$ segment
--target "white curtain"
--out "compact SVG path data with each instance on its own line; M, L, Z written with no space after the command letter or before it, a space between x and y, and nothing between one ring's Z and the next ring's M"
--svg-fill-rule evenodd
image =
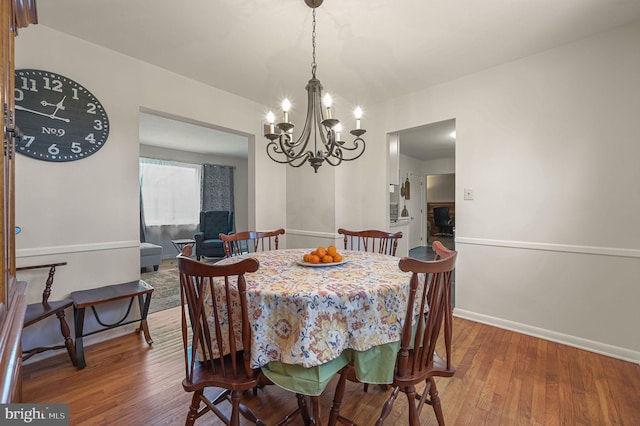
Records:
M190 225L199 224L201 175L201 165L145 158L140 158L140 183L145 225L149 226L166 225Z

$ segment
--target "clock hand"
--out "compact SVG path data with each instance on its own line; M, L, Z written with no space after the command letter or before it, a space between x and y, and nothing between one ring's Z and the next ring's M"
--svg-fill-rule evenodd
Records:
M66 110L63 104L63 103L66 98L66 95L62 98L63 99L56 104L53 104L46 101L45 100L41 101L41 105L46 106L56 106L56 111L54 111L53 115L55 115L58 109Z
M66 97L66 95L56 104L56 108L52 114L51 113L52 118L54 117L59 109L64 109L63 103Z
M70 120L66 118L58 117L52 114L48 114L38 111L26 108L16 104L14 109L20 110L47 117L53 119L61 120L62 121L66 122L70 122Z

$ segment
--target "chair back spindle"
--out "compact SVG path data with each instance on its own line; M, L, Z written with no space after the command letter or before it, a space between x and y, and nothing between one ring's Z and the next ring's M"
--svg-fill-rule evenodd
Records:
M352 231L340 228L337 233L344 235L344 250L351 250L371 252L395 256L399 239L403 236L402 232L392 233L376 230Z
M277 250L279 245L279 240L278 236L285 234L285 229L278 229L274 231L246 231L228 235L220 233L219 237L223 242L226 257L232 257L253 252Z

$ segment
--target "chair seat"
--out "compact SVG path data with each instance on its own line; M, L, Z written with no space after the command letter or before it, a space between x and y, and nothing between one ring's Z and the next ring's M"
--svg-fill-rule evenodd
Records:
M206 240L202 240L201 247L206 249L209 248L218 248L223 247L223 241L220 239L210 239Z
M427 369L423 370L422 374L410 373L406 374L411 379L404 379L398 376L397 371L394 380L394 384L397 386L402 386L416 384L423 382L426 378L435 376L440 377L452 377L455 373L456 369L451 365L449 369L445 360L440 357L437 353L434 353L433 367L427 371ZM413 364L414 351L410 351L407 364L409 366Z
M219 387L231 390L238 390L242 391L252 389L258 385L258 376L260 372L258 369L255 377L250 377L245 374L243 365L244 361L241 351L236 354L236 360L238 371L238 378L234 379L229 374L232 370L232 360L230 355L224 356L224 369L228 372L226 376L221 373L212 373L205 362L196 361L191 382L186 379L183 380L183 387L185 391L190 392L207 387ZM221 370L219 362L215 366Z
M54 314L59 310L68 308L73 305L73 301L70 299L64 299L62 300L50 301L46 306L41 303L28 304L25 315L24 326L28 326L42 319Z

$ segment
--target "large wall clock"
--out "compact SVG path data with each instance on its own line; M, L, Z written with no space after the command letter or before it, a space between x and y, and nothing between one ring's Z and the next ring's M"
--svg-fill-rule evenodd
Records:
M109 121L105 109L93 94L83 86L71 79L53 72L33 69L17 69L15 73L15 99L16 123L23 136L16 141L16 151L33 158L46 161L61 162L73 161L88 157L98 151L106 142L109 132Z

